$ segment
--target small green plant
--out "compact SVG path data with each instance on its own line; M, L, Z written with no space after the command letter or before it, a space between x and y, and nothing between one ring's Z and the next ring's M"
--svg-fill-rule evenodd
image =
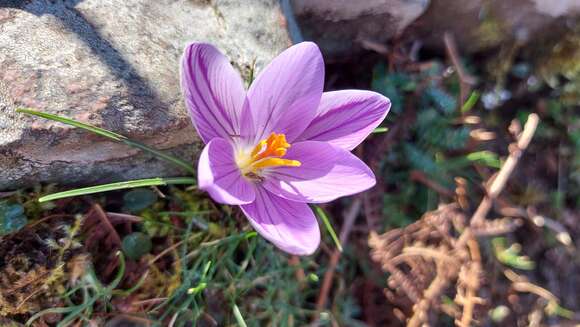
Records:
M91 316L98 305L105 309L110 307L110 302L114 295L128 296L141 286L143 278L132 288L128 290L116 290L125 275L125 259L122 253L118 252L119 266L117 273L112 282L108 285L104 285L97 277L92 267L89 267L83 277L76 286L66 292L63 296L65 301L71 305L65 307L51 308L39 312L35 314L27 321L26 326L30 326L41 317L48 314L60 314L64 316L57 325L57 327L65 327L70 325L76 321L82 321L87 322L91 320ZM75 304L75 299L82 299L79 304Z
M535 268L535 264L530 258L526 256L520 255L521 250L521 246L516 243L513 244L508 247L507 245L507 241L505 237L496 237L491 240L492 244L496 258L502 263L511 267L524 270L532 270Z
M152 242L150 237L146 234L139 232L134 232L124 237L122 243L122 249L124 254L129 258L133 260L138 260L143 256L151 251L152 247Z
M132 190L124 194L123 199L124 204L123 208L127 211L132 213L136 213L141 211L149 207L155 203L158 199L157 195L153 190L143 188L139 189Z
M23 228L27 223L27 218L25 215L23 206L17 203L10 203L3 201L5 202L0 202L0 236L10 234L15 232Z
M227 236L228 232L240 229L230 207L217 207L194 191L195 179L191 177L175 177L171 178L153 178L105 184L46 195L37 200L44 203L64 198L133 188L123 196L123 210L133 214L138 213L143 221L143 231L130 234L123 238L119 259L121 263L113 282L104 286L98 279L94 270L90 267L82 279L63 295L68 306L44 310L29 318L28 326L45 314L56 313L65 316L57 327L64 327L80 321L89 322L94 312L115 312L110 301L117 296L126 296L142 286L156 282L145 275L136 286L128 290L117 289L124 277L125 256L133 260L151 258L147 255L151 250L151 236L163 236L178 240L181 245L177 251L171 272L156 272L163 285L161 292L166 296L165 300L147 312L147 318L159 327L168 321L174 321L176 326L185 326L185 322L198 321L208 316L215 317L220 325L234 324L288 326L293 321L302 325L312 320L316 312L308 309L306 305L315 294L316 288L297 289L295 275L296 269L304 269L308 276L306 283L316 283L324 270L311 259L303 259L299 267L288 266L288 258L262 239L256 237L257 232L244 230ZM118 134L58 116L22 109L21 112L49 119L81 128L116 141L145 150L183 168L189 164L132 141ZM188 192L171 186L169 196L182 211L162 211L156 192L142 187L172 185L190 185ZM340 244L328 217L319 207L316 212L339 249ZM224 312L214 312L212 307L216 302L227 307ZM171 222L169 218L176 219L182 218L187 228ZM245 315L256 310L264 313L258 316ZM149 272L156 270L154 262L149 261ZM379 128L377 132L385 132L384 128Z
M393 101L394 114L387 119L404 120L403 116L410 114L405 111L411 110L415 122L405 128L403 142L396 142L384 157L382 165L389 168L384 174L385 183L392 188L392 192L386 192L383 197L383 211L389 218L388 226L400 227L413 222L413 218L437 207L440 195L424 183L414 183L410 180L420 174L426 180L440 185L442 189L453 190L456 176L476 181L480 178L474 169L474 165L498 168L500 164L498 156L493 152L469 148L468 143L472 129L469 124L459 123L478 103L480 93L472 91L463 105L456 100L459 92L456 85L444 81L444 66L437 62L433 62L418 74L410 74L403 72L391 73L382 62L374 68L372 86L374 90L387 96Z

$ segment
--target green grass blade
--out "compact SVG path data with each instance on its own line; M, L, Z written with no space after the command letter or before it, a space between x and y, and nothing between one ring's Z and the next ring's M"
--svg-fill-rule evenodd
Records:
M110 139L115 141L124 143L128 145L150 153L160 158L179 166L192 174L195 174L195 170L191 164L178 158L174 157L135 141L133 141L120 134L74 120L60 116L24 108L20 108L15 111L31 115L62 123L89 131L93 133Z
M487 166L495 168L501 168L501 161L498 156L498 155L490 151L476 151L478 152L473 152L466 155L467 160L471 162L476 162L487 165Z
M247 327L247 325L237 305L234 302L233 306L233 310L234 316L237 322L240 327Z
M193 175L196 173L192 165L189 163L180 159L166 154L158 150L149 147L141 143L125 138L120 141L130 146L135 147L150 153L158 157L176 165L181 167Z
M185 177L178 177L176 178L155 178L135 180L100 185L77 189L51 194L38 199L39 202L45 202L64 198L77 196L97 193L124 189L151 186L160 186L174 184L195 184L195 178Z
M83 311L87 310L92 311L92 307L98 299L97 297L94 297L90 299L85 303L79 306L75 307L75 310L71 312L60 321L57 325L57 327L65 327L70 326L70 322L71 323L77 319L82 318L83 314ZM87 314L90 315L90 313Z
M69 125L76 127L81 128L101 136L109 138L116 141L122 141L125 137L119 134L100 128L80 122L67 118L55 115L24 108L20 108L15 111L39 117Z
M117 274L112 282L107 286L107 290L110 292L114 290L119 284L122 280L125 274L126 266L125 255L124 257L123 252L119 251L115 254L119 257L119 266Z
M480 93L476 91L473 91L468 98L461 108L461 112L464 113L470 111L477 102L480 96Z
M126 297L128 296L140 288L145 282L149 274L148 272L145 272L135 285L130 288L126 290L112 290L111 293L112 295Z
M388 131L390 129L386 127L378 127L376 128L372 131L373 134L384 133Z
M335 244L337 248L340 252L343 252L343 248L339 239L330 221L330 220L324 211L318 206L314 206L316 214L323 222L326 228Z
M25 326L31 326L33 322L42 316L48 314L63 314L68 313L73 311L77 308L75 307L59 307L55 308L51 308L38 312L29 318Z

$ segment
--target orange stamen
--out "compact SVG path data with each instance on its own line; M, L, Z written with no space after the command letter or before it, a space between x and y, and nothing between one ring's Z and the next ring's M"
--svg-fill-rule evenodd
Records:
M284 134L271 133L269 137L259 142L252 150L249 158L243 161L243 165L239 165L245 176L255 176L262 169L270 167L284 166L291 167L298 167L302 164L297 160L283 159L287 152L287 150L291 145L288 143Z
M255 161L268 157L273 156L284 156L287 150L291 145L287 143L285 135L281 134L271 133L271 135L265 140L260 141L257 146L253 149L252 154L252 160Z

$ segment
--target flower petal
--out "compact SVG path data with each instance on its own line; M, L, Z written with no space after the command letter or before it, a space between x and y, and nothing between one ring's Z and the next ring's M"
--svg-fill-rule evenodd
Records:
M324 63L319 49L314 43L304 42L293 46L286 50L278 56L264 69L251 86L248 92L247 102L244 106L242 117L244 124L242 130L254 138L250 142L256 143L265 138L272 132L285 134L290 143L303 132L314 116L322 95L324 80Z
M375 176L366 164L348 151L324 142L312 141L294 143L289 149L285 157L302 162L300 167L277 167L268 169L265 173L266 178L262 184L267 190L277 195L290 200L301 202L317 203L328 202L340 197L355 194L370 188L376 184Z
M241 112L245 99L245 92L241 78L231 65L226 57L210 44L198 43L193 43L186 47L181 64L181 85L186 104L195 127L205 144L215 137L227 139L239 133L240 128L239 124Z
M207 191L216 202L227 204L236 205L249 203L254 201L255 197L254 185L243 177L235 161L233 146L227 141L220 138L214 138L206 145L201 154L198 166L198 184L200 189Z
M348 150L352 150L358 145L380 124L387 114L390 108L391 104L389 99L375 92L358 90L343 90L323 93L319 107L316 116L299 138L301 140L307 140L324 141Z
M298 255L310 255L318 248L320 241L320 230L316 219L312 211L307 204L286 200L270 193L259 187L256 190L256 199L253 203L240 206L242 210L258 233L282 250L288 253Z

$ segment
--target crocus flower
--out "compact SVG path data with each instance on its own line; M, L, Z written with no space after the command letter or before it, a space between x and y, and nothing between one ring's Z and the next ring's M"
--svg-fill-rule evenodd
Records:
M181 63L181 83L185 101L194 125L205 145L198 163L198 186L209 193L216 202L239 206L257 232L282 250L297 255L313 254L320 242L320 231L316 218L307 203L322 203L369 189L376 183L373 173L364 163L350 152L373 131L385 117L390 107L390 101L382 95L370 91L354 90L323 92L324 76L324 65L321 53L315 43L305 42L290 47L273 60L261 73L246 92L241 78L224 55L211 44L193 43L186 47Z

